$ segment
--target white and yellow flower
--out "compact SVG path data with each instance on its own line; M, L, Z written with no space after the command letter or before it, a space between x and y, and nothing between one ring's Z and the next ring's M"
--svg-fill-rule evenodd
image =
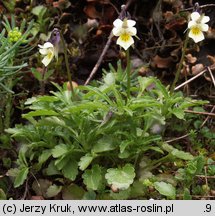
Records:
M191 15L191 19L188 24L188 29L190 29L189 34L188 36L193 39L195 43L197 43L205 39L203 32L204 32L208 31L209 27L206 23L210 20L209 16L200 15L198 12L193 12Z
M118 36L117 43L119 45L125 49L126 50L132 45L134 44L134 41L132 36L136 36L137 32L136 28L134 27L136 23L134 20L131 20L126 18L122 21L121 19L116 19L113 23L114 27L112 31L114 36Z
M53 44L49 42L47 42L43 45L37 45L39 46L39 50L40 54L41 54L45 57L42 60L42 62L45 66L46 67L49 65L55 55L55 49Z

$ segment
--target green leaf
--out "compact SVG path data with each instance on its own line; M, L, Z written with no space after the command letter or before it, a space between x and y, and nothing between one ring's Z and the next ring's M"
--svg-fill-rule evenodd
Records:
M148 77L138 77L138 80L140 88L139 92L138 97L140 97L147 87L151 85L154 81L152 78Z
M104 93L99 90L98 88L91 86L79 86L79 89L88 91L94 95L95 95L108 102L109 105L114 106L114 104L112 100ZM86 94L85 96L87 96Z
M32 111L26 114L23 114L22 117L24 118L28 118L38 116L50 116L54 115L55 116L59 115L58 113L53 110L35 110L37 111Z
M31 12L33 14L39 17L40 15L42 17L45 13L47 9L45 6L41 5L34 7Z
M36 79L39 81L42 81L42 73L38 71L34 68L31 68L31 71Z
M144 186L143 181L134 181L134 182L131 187L131 190L129 198L132 199L143 197L145 196L147 192L145 191L147 191L145 185Z
M20 170L17 168L12 168L8 170L6 174L8 176L12 177L16 177L18 174Z
M44 151L40 154L42 155L39 155L38 162L37 166L36 164L37 169L40 169L43 164L44 163L45 163L52 154L51 150L42 150Z
M76 161L72 160L68 161L70 162L66 162L68 163L63 167L62 172L64 176L72 181L74 181L75 180L77 175L78 175L78 163Z
M194 159L193 155L192 155L188 152L181 151L176 149L174 149L171 153L172 155L183 160L193 160Z
M114 140L111 136L106 136L98 140L94 146L93 145L92 152L97 153L98 153L114 150L116 148Z
M85 155L81 157L79 162L78 165L80 170L84 171L91 163L94 158L92 155L88 154Z
M25 102L24 104L27 105L29 105L35 102L35 100L36 102L38 98L36 97L30 97L32 98L28 98Z
M44 168L44 173L49 176L56 175L60 175L61 174L59 170L57 168L54 161L52 160L49 164L47 168L45 170Z
M112 191L111 190L110 196L115 200L128 200L130 198L131 188L127 188L129 189L118 191L120 192L115 193Z
M190 190L187 188L184 189L183 200L192 200L192 196L190 194Z
M115 78L114 73L108 73L104 78L104 80L105 84L109 86L115 83Z
M62 188L62 186L58 186L54 184L55 185L51 185L47 190L46 194L47 198L50 198L55 196L61 192Z
M89 170L90 169L86 170L85 170L84 174L82 176L84 184L87 186L87 189L98 190L98 189L101 185L102 179L102 171L100 166L99 165L95 165Z
M105 177L109 185L111 185L118 189L124 190L126 189L133 183L135 175L135 171L134 167L130 164L126 164L124 167L120 168L112 168L108 169L106 174Z
M164 150L170 153L171 152L175 149L174 147L166 143L163 143L162 146L163 150Z
M86 192L85 193L82 199L85 200L96 200L96 193L92 190L90 190Z
M26 179L29 172L29 168L28 167L24 167L20 169L18 173L18 174L15 179L14 186L16 188L23 184Z
M0 200L6 200L7 198L5 193L3 189L0 188Z
M175 199L176 193L176 191L175 186L174 188L171 184L164 182L154 182L154 186L155 188L159 193L172 199Z
M161 81L153 77L154 83L155 81L156 86L160 91L164 97L165 98L167 99L169 97L169 93L168 92L167 87L162 84Z
M84 189L79 186L75 184L71 184L71 185L64 187L62 191L62 196L63 200L81 200L83 198L85 191Z
M55 147L52 151L52 156L55 158L57 158L61 156L66 154L68 151L68 146L64 144L60 144L56 146Z
M44 80L47 80L54 72L54 70L48 70L44 75Z
M179 119L183 120L185 115L184 110L178 108L174 108L176 109L171 110L172 114L173 114Z
M56 163L54 163L58 170L59 170L63 169L64 165L65 167L68 162L69 164L70 158L70 157L66 155L62 155L62 156L58 158L55 162Z

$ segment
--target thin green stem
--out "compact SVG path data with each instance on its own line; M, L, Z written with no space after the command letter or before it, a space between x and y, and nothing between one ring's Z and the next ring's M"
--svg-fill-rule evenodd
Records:
M40 82L40 91L41 95L44 95L45 93L45 80L44 79L46 71L47 73L48 68L47 67L43 67L42 76L42 80Z
M155 161L154 161L145 167L143 168L147 169L146 168L150 170L152 170L158 166L160 165L160 163L167 161L172 158L172 156L169 152L169 154Z
M187 31L186 36L182 50L182 53L178 68L175 75L175 78L171 87L170 92L172 94L175 88L176 84L178 81L182 67L183 67L183 63L186 52L187 47L188 43L188 38L189 40L188 34L189 34Z
M8 92L6 96L5 114L4 125L4 129L6 129L10 127L11 123L11 118L12 106L12 102L13 96L12 98L12 93ZM7 87L8 85L9 89L12 89L13 83L12 84L12 80L13 79L9 78L7 83Z
M130 92L131 78L130 79L131 67L130 56L129 49L127 49L126 52L127 68L126 66L127 80L127 97L129 100L130 96Z
M69 82L70 85L73 98L75 98L75 94L74 89L72 83L72 78L69 67L69 63L68 59L67 50L64 38L61 32L60 34L63 47L64 54L66 66L67 74Z
M0 116L1 114L0 119L0 136L2 132L3 134L4 129L3 124L3 116L2 118L3 114L4 113L0 112Z

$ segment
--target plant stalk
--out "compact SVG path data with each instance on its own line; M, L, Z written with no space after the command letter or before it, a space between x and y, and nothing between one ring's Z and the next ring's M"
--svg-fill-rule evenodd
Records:
M60 33L61 39L63 47L64 54L66 67L67 74L71 90L73 98L75 98L75 94L74 89L72 83L72 78L69 67L69 63L68 59L67 50L64 38L61 32Z
M187 45L188 45L188 41L189 37L188 36L189 32L187 32L186 35L186 37L183 45L181 58L179 64L178 68L175 75L175 78L171 87L170 92L172 94L175 88L176 84L178 81L182 67L183 67L183 63L186 51Z
M172 156L170 153L165 156L155 161L154 161L145 167L143 168L146 168L150 170L152 170L156 168L158 166L159 166L160 163L163 162L167 161L172 158Z
M12 104L12 100L13 98L12 93L8 92L6 96L5 114L4 125L4 129L6 129L10 127L11 125L11 118ZM12 80L10 77L7 84L10 90L11 88L12 90L13 83L12 85Z
M127 49L126 52L127 68L126 66L127 80L127 97L129 100L130 96L130 92L131 78L130 79L131 67L130 56L129 49Z
M44 79L46 71L47 73L48 68L47 67L43 67L42 76L42 80L40 82L40 91L41 95L44 95L45 93L45 80Z

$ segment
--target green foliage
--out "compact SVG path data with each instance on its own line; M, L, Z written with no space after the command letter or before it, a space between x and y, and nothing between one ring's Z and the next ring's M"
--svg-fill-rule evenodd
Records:
M194 156L180 148L168 145L163 142L163 136L167 124L173 119L178 119L182 121L186 118L184 110L189 107L203 104L206 102L193 100L186 98L180 93L170 94L169 90L157 79L153 77L140 77L136 78L134 74L131 80L131 97L127 99L126 88L126 77L119 63L117 70L111 68L111 72L105 75L103 81L94 84L97 86L80 86L75 89L75 99L65 85L61 87L54 83L58 91L52 91L50 96L39 96L25 101L30 111L22 116L29 122L25 125L20 125L6 130L20 144L19 157L17 163L19 174L15 180L15 186L20 186L31 172L35 175L40 172L46 175L60 176L68 180L64 187L69 187L71 191L84 190L82 199L93 199L98 196L115 199L124 199L142 197L146 197L148 187L154 187L160 194L172 199L176 197L176 186L177 182L173 180L174 175L165 178L152 173L157 166L177 160L185 161L186 167L183 172L188 173L193 169L192 176L201 171L200 163ZM72 187L71 182L83 182L83 188ZM66 197L71 197L70 193L66 193L63 188L62 193ZM187 188L188 183L183 179ZM142 160L147 154L148 157ZM57 188L56 193L61 189ZM147 181L151 183L146 185Z
M48 70L48 71L44 73L44 77L43 74L34 68L31 68L31 71L36 79L39 81L46 81L51 75L52 77L52 75L54 72L54 70Z
M7 198L5 193L3 189L0 188L0 200L6 200Z
M1 100L0 107L0 154L5 156L1 158L1 164L4 164L1 168L3 173L5 168L9 169L12 163L10 162L14 159L11 158L14 150L10 142L9 136L5 133L4 129L11 127L12 122L11 117L13 113L13 102L15 95L13 91L14 87L20 79L22 74L21 69L27 66L26 59L26 55L34 48L28 45L33 38L29 38L30 32L31 27L32 29L33 21L28 24L27 25L25 20L22 21L19 27L16 24L15 18L12 14L10 23L5 15L2 22L4 28L0 34L0 102ZM29 172L29 167L25 166L23 161L23 166L18 169L12 170L11 174L14 178L14 187L18 187L23 184L27 177ZM4 4L11 10L13 10L14 3L11 1L7 4L5 0ZM7 191L7 187L0 190L1 199L6 199L6 196L3 191ZM20 153L20 161L22 157L24 157L22 153Z
M157 191L159 191L159 193L168 197L172 199L175 199L176 193L176 191L175 186L174 188L171 184L164 182L156 182L155 181L154 186Z
M11 16L11 24L5 16L4 19L3 24L5 28L0 35L0 98L1 102L0 109L0 134L2 134L5 128L10 127L10 120L12 109L12 105L13 93L12 89L18 80L17 75L20 70L28 65L22 60L20 60L20 56L22 56L24 60L24 55L29 52L32 48L27 45L32 40L31 38L27 39L30 33L30 30L33 24L33 20L29 25L25 31L26 26L26 22L27 21L23 20L19 28L15 26L15 20L14 16ZM7 35L6 33L7 30Z
M35 7L31 10L31 12L36 18L36 20L33 27L31 31L31 32L35 37L39 32L46 33L47 31L47 26L50 21L50 17L48 16L47 15L48 12L47 7L43 6L44 5L39 5Z
M101 188L103 182L102 181L102 168L97 164L93 166L90 170L86 170L82 176L83 177L83 181L87 188L87 189L98 190L100 188Z
M130 164L126 164L124 167L120 168L112 168L108 169L106 174L105 177L107 180L108 184L112 185L115 189L116 188L120 190L123 190L128 189L131 184L133 183L135 175L135 171L133 166Z

